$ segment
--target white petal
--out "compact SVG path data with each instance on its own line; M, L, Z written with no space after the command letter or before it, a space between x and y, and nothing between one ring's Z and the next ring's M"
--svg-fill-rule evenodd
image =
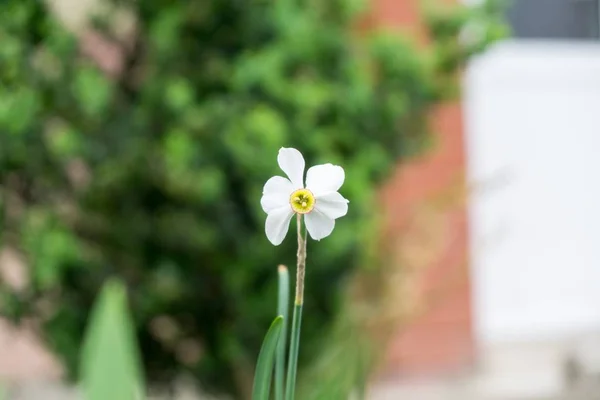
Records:
M303 156L299 151L293 148L280 148L278 155L278 163L281 169L286 173L293 185L295 190L296 189L304 188L304 181L303 177L304 173L305 163Z
M290 225L290 221L294 213L289 205L275 209L269 212L267 216L265 226L266 236L273 245L277 245L281 244L286 235Z
M326 193L338 191L344 182L345 178L345 174L342 167L330 164L315 165L307 170L306 186L315 196Z
M348 200L343 197L340 193L336 192L332 192L330 193L324 194L316 197L315 208L318 211L331 219L336 219L346 215L348 210Z
M274 209L289 205L289 199L294 189L292 183L286 178L278 176L274 176L267 181L263 189L263 195L261 199L261 205L264 211L267 213Z
M305 215L305 219L306 227L311 237L315 240L319 240L328 236L332 233L335 225L335 221L324 214L316 210L313 211Z

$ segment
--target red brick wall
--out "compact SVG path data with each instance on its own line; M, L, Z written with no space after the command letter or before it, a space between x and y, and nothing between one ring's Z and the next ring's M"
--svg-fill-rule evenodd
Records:
M461 107L459 103L442 106L435 114L432 121L437 139L431 151L398 167L396 172L383 191L382 196L388 218L388 232L399 238L399 247L405 247L407 253L414 252L412 235L430 236L421 239L422 251L426 254L426 258L400 254L400 259L405 260L407 265L400 265L410 270L411 284L417 288L416 309L406 323L402 323L393 337L387 356L384 370L386 375L399 376L452 372L471 364L474 351L467 249L467 216L464 198L465 162ZM368 23L399 28L406 32L413 32L421 43L426 40L419 18L419 0L372 0L372 13ZM417 226L424 223L429 227Z
M408 269L406 276L418 290L414 299L415 309L407 320L403 322L394 336L387 356L385 372L394 375L409 375L450 372L470 364L473 356L473 345L470 290L467 250L467 218L464 197L464 154L460 104L443 106L436 114L433 121L437 142L432 150L420 157L400 166L382 193L388 219L388 233L399 238L398 247L400 268ZM426 253L425 257L409 254L420 251Z

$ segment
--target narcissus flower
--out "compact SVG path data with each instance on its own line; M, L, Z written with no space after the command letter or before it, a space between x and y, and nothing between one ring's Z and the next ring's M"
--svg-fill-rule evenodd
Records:
M300 152L293 148L281 148L277 158L279 166L288 177L275 176L269 179L264 186L260 205L267 214L265 227L267 238L275 245L280 245L287 233L291 219L296 214L303 216L308 232L313 239L319 240L330 235L334 228L336 219L346 215L348 208L348 201L338 191L344 182L345 174L342 167L330 164L315 165L307 170L305 186L304 181L305 160Z

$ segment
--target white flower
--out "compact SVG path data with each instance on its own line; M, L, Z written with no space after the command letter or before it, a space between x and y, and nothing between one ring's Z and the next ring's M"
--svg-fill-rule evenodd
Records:
M306 186L304 182L305 160L299 151L293 148L281 148L277 159L280 167L289 179L279 176L274 176L267 181L263 189L263 195L261 199L261 205L267 216L265 227L267 238L275 245L280 245L287 233L291 219L294 214L302 214L309 234L314 240L319 240L330 235L334 228L336 219L346 215L348 208L348 201L338 191L345 179L345 174L342 167L330 164L317 165L308 169L306 176Z

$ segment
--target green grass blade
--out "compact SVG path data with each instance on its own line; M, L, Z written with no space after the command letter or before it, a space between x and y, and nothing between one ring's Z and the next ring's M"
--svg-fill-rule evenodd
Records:
M286 400L294 400L296 387L297 364L299 349L302 314L303 304L295 304L294 308L291 335L287 375L286 388Z
M80 365L80 374L84 398L88 400L141 400L144 388L140 358L136 342L134 330L127 303L125 286L120 282L115 280L105 284L93 309L87 329L83 347Z
M283 316L278 316L273 321L266 335L261 348L256 367L253 388L252 400L268 400L270 393L275 354L283 325Z
M278 301L277 314L283 316L283 325L277 349L275 371L275 400L284 400L285 388L284 384L285 374L285 352L286 348L289 302L289 293L290 289L289 284L289 274L288 269L281 264L278 269Z

